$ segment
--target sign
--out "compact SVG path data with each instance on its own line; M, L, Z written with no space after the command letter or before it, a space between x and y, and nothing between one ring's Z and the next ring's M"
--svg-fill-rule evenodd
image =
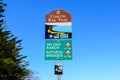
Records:
M63 66L61 61L56 61L54 68L54 71L55 75L62 75L63 73Z
M71 14L70 14L63 10L55 10L50 13L46 15L46 22L49 23L63 22L71 22Z
M72 38L72 32L71 19L71 15L63 10L55 10L53 11L49 14L46 15L46 19L45 30L45 39L68 39Z
M63 73L62 69L62 65L55 65L54 71L55 69L55 75L62 75Z
M72 41L70 40L46 40L46 42L45 47L46 45L45 52L45 59L48 60L71 60L72 58Z
M68 39L72 38L72 28L70 24L68 23L64 24L66 25L62 24L64 25L60 24L55 25L57 24L55 24L51 25L47 23L46 22L45 36L46 39Z
M46 15L45 31L45 40L46 38L45 43L45 60L71 60L72 58L72 35L71 14L70 14L63 10L53 10L53 11Z

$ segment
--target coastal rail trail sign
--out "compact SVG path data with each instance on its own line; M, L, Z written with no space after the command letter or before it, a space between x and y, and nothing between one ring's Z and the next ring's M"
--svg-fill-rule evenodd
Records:
M63 10L53 10L53 11L46 15L45 31L45 60L72 60L72 25L71 18L71 14L70 14Z

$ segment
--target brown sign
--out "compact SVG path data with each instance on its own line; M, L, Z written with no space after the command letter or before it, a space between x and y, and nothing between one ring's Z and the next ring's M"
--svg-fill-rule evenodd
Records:
M71 22L71 14L68 13L63 10L55 10L50 13L46 15L46 23L50 23L61 22Z

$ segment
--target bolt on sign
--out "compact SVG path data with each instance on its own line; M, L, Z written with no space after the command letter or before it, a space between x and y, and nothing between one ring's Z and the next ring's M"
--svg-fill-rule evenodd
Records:
M54 66L54 71L55 75L62 75L63 73L63 67L62 62L58 62L57 60L57 64L56 62Z
M72 37L72 31L71 18L71 14L70 14L63 10L53 10L53 11L46 15L45 31L45 40L46 38L45 43L45 59L48 60L71 60L72 58L72 39L71 41Z
M45 59L48 60L71 60L72 58L72 41L70 40L46 40L45 47L46 45L45 51L46 55L45 53Z

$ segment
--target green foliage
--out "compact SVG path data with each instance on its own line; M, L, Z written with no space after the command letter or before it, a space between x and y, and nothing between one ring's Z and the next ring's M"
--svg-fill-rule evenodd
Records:
M5 24L3 12L5 11L5 8L6 4L4 4L1 0L0 3L0 80L24 80L26 77L27 76L30 74L30 70L28 68L27 70L28 62L24 61L23 59L27 58L25 57L27 56L20 55L20 51L22 48L20 44L21 44L21 40L17 40L17 38L13 36L11 32L5 29L6 24L5 26Z

